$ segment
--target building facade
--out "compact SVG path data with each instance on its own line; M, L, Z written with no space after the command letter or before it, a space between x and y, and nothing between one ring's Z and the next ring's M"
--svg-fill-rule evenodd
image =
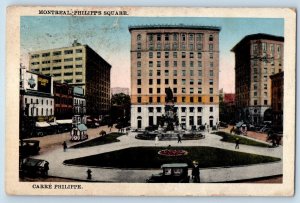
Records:
M270 76L272 85L271 86L272 94L271 92L272 100L271 98L272 104L272 122L273 130L281 132L283 131L283 118L284 98L284 72L280 72L276 74Z
M120 94L118 93L123 93L127 95L129 95L129 88L121 87L113 87L115 88L111 88L111 95Z
M194 126L198 126L206 124L213 126L219 121L219 98L218 94L219 80L219 36L220 28L207 26L163 25L153 25L149 26L132 26L128 28L131 35L131 122L132 128L143 128L153 125L157 125L159 120L165 114L165 101L166 95L165 90L170 87L173 93L175 106L180 124L186 126L187 130Z
M259 33L259 34L248 35L235 45L232 50L235 54L235 79L236 105L239 119L253 123L260 123L264 121L272 121L271 100L271 80L269 76L277 73L283 71L284 45L284 38L280 36L276 36L272 35Z
M93 115L105 114L110 109L110 73L111 65L107 62L91 48L87 45L82 45L75 41L72 46L54 49L37 51L30 53L29 69L32 71L41 73L45 75L52 76L55 82L66 83L75 86L83 87L85 93L87 105L87 113Z
M55 107L54 112L55 110L55 115L56 119L61 120L68 119L72 119L73 113L73 86L69 85L66 83L54 82L54 93Z

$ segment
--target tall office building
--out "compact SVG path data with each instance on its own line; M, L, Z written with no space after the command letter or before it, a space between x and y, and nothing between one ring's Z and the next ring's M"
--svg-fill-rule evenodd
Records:
M272 121L271 100L271 80L269 76L277 73L283 71L283 60L284 56L283 52L284 48L284 37L271 35L258 33L260 34L255 34L246 36L231 49L235 54L235 75L236 105L239 112L239 119L253 123L260 123L264 121Z
M104 114L110 109L110 73L111 65L107 62L91 48L87 45L82 45L75 41L71 47L56 48L58 49L43 50L32 52L30 54L29 69L32 71L39 72L45 75L53 76L52 77L55 82L67 83L73 86L78 86L83 88L86 99L86 109L88 115L97 115Z
M159 120L165 114L165 101L166 95L165 90L170 87L173 92L175 108L177 112L179 123L185 126L188 130L193 126L198 126L206 124L213 126L219 121L219 99L218 95L219 83L219 37L220 27L185 25L160 25L130 26L129 31L131 35L131 122L132 128L145 128L146 126L157 125Z

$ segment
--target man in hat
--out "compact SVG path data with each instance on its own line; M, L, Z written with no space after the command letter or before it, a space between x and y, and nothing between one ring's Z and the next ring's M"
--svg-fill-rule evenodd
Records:
M193 161L192 177L193 183L200 183L200 178L199 163L197 161Z

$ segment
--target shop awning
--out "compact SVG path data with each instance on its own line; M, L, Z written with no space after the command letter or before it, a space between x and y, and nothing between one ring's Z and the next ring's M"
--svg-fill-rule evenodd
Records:
M87 128L85 124L79 124L78 126L78 130L81 131L87 131L88 128Z
M36 122L36 127L49 127L50 125L46 122Z
M72 124L72 119L68 119L64 120L56 120L56 123L59 124Z

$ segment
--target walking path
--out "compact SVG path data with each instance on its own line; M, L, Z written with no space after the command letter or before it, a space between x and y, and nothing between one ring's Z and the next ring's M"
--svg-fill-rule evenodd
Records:
M132 132L128 135L124 135L118 138L121 141L119 142L85 148L69 149L64 153L62 146L60 148L56 148L50 151L44 152L34 158L44 159L50 162L50 166L49 175L59 177L77 179L86 181L87 175L86 171L89 167L63 165L63 160L71 159L118 150L131 147L146 146L155 146L154 140L143 140L135 139L136 133ZM282 161L276 162L246 166L242 166L225 168L214 168L200 169L200 176L201 182L221 182L232 181L256 178L278 175L282 174ZM244 145L240 144L240 149L234 150L235 144L220 141L221 137L216 135L205 132L205 139L196 140L183 140L182 143L177 143L177 140L171 141L159 141L158 147L171 145L172 146L208 146L235 151L243 152L282 158L282 146L275 148L267 148ZM92 181L117 182L139 182L143 183L152 174L161 172L161 170L135 170L119 169L97 168L91 168L92 172Z

